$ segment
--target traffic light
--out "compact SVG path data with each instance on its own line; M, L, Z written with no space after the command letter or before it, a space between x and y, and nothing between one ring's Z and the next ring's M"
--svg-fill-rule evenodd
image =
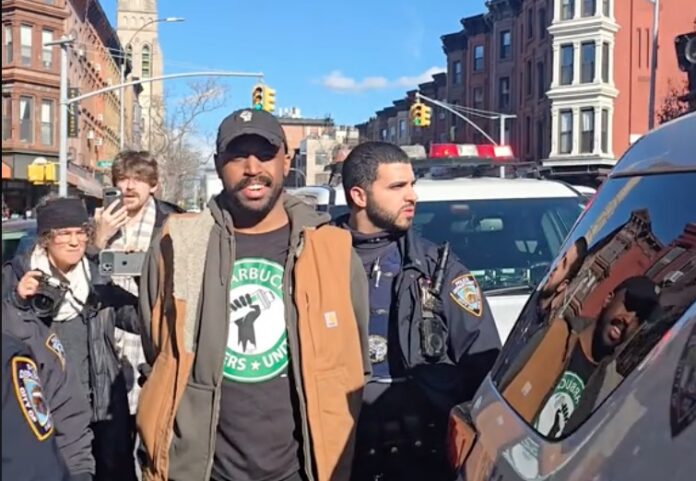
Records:
M258 84L253 87L252 93L252 107L256 110L260 110L263 108L264 92L264 85Z
M273 112L275 108L275 100L276 94L275 90L268 87L262 84L256 84L252 91L252 107L256 110L265 110L269 112Z
M431 122L432 109L420 101L416 101L411 107L409 111L409 115L411 119L414 126L419 127L428 127Z
M58 179L57 167L57 163L33 163L27 166L27 178L30 183L39 185L55 183Z

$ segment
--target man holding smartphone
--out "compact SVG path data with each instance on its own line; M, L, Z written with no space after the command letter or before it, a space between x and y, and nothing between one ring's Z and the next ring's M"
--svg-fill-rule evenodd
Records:
M146 252L149 248L151 240L156 237L169 214L182 211L176 206L154 198L159 185L159 175L157 161L151 153L146 151L123 151L116 156L112 165L113 192L105 192L105 207L95 211L95 234L94 247L100 251L105 249L124 252ZM132 319L125 323L133 326L133 333L116 329L115 339L121 358L129 392L129 402L132 424L133 440L135 441L135 417L140 389L138 367L146 362L138 329L137 303L138 291L138 276L112 276L113 286L133 308L125 310Z

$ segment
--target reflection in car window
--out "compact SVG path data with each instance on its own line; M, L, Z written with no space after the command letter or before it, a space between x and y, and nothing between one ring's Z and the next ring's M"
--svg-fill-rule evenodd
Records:
M453 250L467 267L477 278L484 291L522 287L532 289L532 271L541 267L545 270L557 255L564 240L581 212L581 207L577 198L539 198L527 199L420 202L417 206L413 227L418 234L431 241L439 244L449 241ZM348 210L332 209L332 215L336 218Z
M571 434L637 366L696 299L696 205L693 201L693 187L696 183L696 172L611 179L603 186L590 211L579 221L573 237L564 246L563 253L525 307L493 371L494 380L507 401L540 434L553 440Z

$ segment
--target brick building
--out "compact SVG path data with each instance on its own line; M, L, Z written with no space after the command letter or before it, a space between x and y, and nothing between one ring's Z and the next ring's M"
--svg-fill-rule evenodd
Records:
M651 67L653 4L650 0L488 0L486 13L461 19L462 30L441 36L447 67L447 85L443 97L451 104L516 116L505 122L505 138L520 159L541 162L555 174L589 182L608 171L629 145L648 130L648 103ZM675 35L694 30L696 23L696 4L691 0L662 0L656 78L656 117L673 89L681 90L687 77L678 68L673 44ZM425 145L433 142L486 143L482 135L464 121L451 114L444 114L435 107L432 118L437 127L410 134L411 138ZM385 138L381 125L395 114L387 108L377 112L375 117L359 127L365 138L392 139L390 132ZM502 137L499 116L493 119L469 115L470 119L497 141ZM422 93L432 92L432 84L418 86ZM443 135L440 124L442 115L446 131Z
M118 81L118 59L113 53L120 51L120 44L99 3L82 0L56 0L52 2L29 2L17 0L9 0L2 3L2 132L3 200L13 212L23 212L48 191L49 186L32 186L27 179L27 167L38 159L54 162L58 161L60 54L59 47L43 47L44 43L57 39L66 34L77 39L69 52L69 84L83 93ZM94 98L80 103L77 123L79 132L77 137L69 140L69 166L68 181L71 192L96 197L101 195L101 186L96 174L97 161L113 157L118 147L118 98L112 94Z

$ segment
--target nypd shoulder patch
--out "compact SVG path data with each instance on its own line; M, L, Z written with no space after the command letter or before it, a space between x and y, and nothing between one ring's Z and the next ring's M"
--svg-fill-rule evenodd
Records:
M38 374L38 370L36 365L33 360L27 357L17 356L12 359L12 375L15 394L21 410L25 418L37 439L41 441L45 440L52 434L54 426L49 407L44 395Z
M65 351L63 346L56 333L52 333L47 339L45 344L47 348L57 356L60 362L63 369L65 369Z
M480 289L477 282L472 274L466 274L455 278L452 282L452 288L450 294L451 298L463 309L477 317L481 316L483 312L483 301Z

